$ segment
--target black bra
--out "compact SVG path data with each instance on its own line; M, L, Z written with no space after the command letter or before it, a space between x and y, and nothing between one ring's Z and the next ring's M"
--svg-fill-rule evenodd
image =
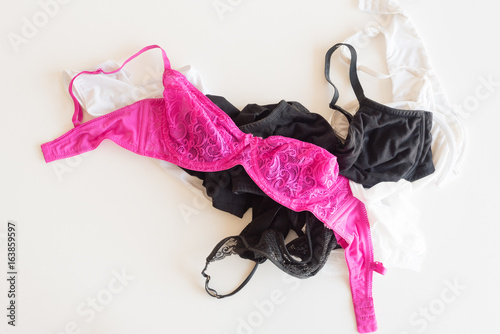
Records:
M337 158L341 174L350 179L368 188L385 181L397 181L402 178L413 182L434 172L431 148L432 113L427 111L395 109L366 98L356 72L357 55L355 50L350 44L338 43L328 50L325 57L325 76L327 80L334 88L334 95L329 107L342 113L349 122L348 133L344 143L340 145L332 152ZM336 104L339 94L337 89L330 79L330 62L332 54L341 46L349 47L351 58L349 74L351 84L359 103L359 110L353 115Z

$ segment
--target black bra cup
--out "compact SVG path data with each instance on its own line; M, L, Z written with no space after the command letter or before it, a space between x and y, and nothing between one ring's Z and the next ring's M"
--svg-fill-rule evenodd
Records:
M432 112L417 110L402 110L389 107L365 97L356 72L357 55L355 50L350 44L338 43L327 51L325 59L325 76L327 80L334 88L334 96L330 104L330 108L342 112L349 122L348 133L344 143L335 148L332 153L337 156L340 173L350 179L368 188L385 181L397 181L403 179L414 181L434 173L431 146ZM333 52L342 45L348 47L351 53L351 59L349 75L351 83L359 103L359 108L354 116L349 113L336 104L339 94L337 89L330 79L330 60Z
M402 110L394 109L365 98L360 108L350 123L348 135L342 149L337 149L336 153L341 174L350 179L362 184L368 188L385 181L398 181L402 178L412 182L433 173L434 169L431 147L432 138L430 132L432 125L432 116L430 112L415 110Z

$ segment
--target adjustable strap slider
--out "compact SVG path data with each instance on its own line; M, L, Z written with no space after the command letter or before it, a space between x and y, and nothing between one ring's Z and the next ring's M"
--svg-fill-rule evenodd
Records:
M257 263L256 262L252 270L245 280L233 291L227 294L223 295L218 294L218 292L214 289L209 287L209 283L211 278L206 272L208 266L210 262L208 259L204 268L201 272L202 276L206 278L205 285L205 289L208 294L213 297L220 299L231 296L235 294L241 290L249 281L252 277L256 270L259 264Z

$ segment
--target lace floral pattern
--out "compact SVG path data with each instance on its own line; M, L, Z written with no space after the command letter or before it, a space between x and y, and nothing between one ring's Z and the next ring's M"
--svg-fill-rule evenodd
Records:
M214 256L209 260L212 261L216 261L221 260L228 256L230 256L234 254L237 254L235 250L236 246L237 246L238 242L235 238L230 238L219 248Z
M259 148L259 154L258 167L261 173L270 184L271 187L275 189L282 195L290 198L305 199L313 200L325 194L325 190L329 190L334 184L337 177L336 162L336 158L327 152L311 145L306 145L302 142L296 141L292 143L280 137L270 137L261 142Z
M151 139L146 141L146 152L161 152L164 154L169 154L162 143L165 142L161 139L163 138L162 131L166 124L165 111L165 104L163 99L158 99L152 103L151 113L150 111L149 115L149 122L150 126L149 137Z
M170 149L191 162L196 167L199 163L206 164L219 164L226 160L229 156L234 156L234 148L239 146L242 136L234 133L231 128L227 128L227 122L215 113L206 112L204 106L199 104L198 99L193 99L190 94L178 94L179 86L181 86L183 92L189 91L183 80L174 75L167 80L164 94L166 107L168 110L161 125L165 142L169 145ZM193 110L200 110L194 114ZM231 165L235 165L234 161Z
M228 169L236 165L242 165L259 187L276 201L297 211L310 210L322 221L331 223L330 219L350 194L348 184L341 181L343 177L339 175L336 157L320 147L304 142L279 136L272 136L264 139L243 133L237 128L229 117L209 101L205 102L206 97L191 88L183 77L178 76L174 73L165 77L164 106L155 108L152 135L160 136L166 153L170 152L170 161L187 169L212 171Z

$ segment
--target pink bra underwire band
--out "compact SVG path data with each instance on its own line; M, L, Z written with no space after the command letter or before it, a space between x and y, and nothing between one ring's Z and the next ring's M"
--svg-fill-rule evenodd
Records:
M362 333L374 332L377 328L372 297L372 282L373 270L384 275L385 269L382 264L373 260L373 250L365 205L352 195L348 180L339 174L336 158L328 152L314 145L289 138L272 136L265 139L242 133L228 116L186 80L182 74L170 68L170 63L164 50L157 45L144 48L125 61L123 65L115 71L105 72L101 70L81 72L73 78L69 86L69 91L75 105L73 120L75 128L58 138L41 146L46 162L73 156L95 149L105 139L109 139L126 149L138 154L168 161L188 169L202 171L214 171L225 170L237 164L242 165L253 180L265 193L279 203L295 211L308 210L335 232L338 242L344 249L349 271L349 277L358 331ZM153 48L160 48L163 56L165 71L163 75L164 97L160 99L146 99L81 124L82 110L72 91L73 82L80 74L112 74L122 69L124 65L142 53Z

